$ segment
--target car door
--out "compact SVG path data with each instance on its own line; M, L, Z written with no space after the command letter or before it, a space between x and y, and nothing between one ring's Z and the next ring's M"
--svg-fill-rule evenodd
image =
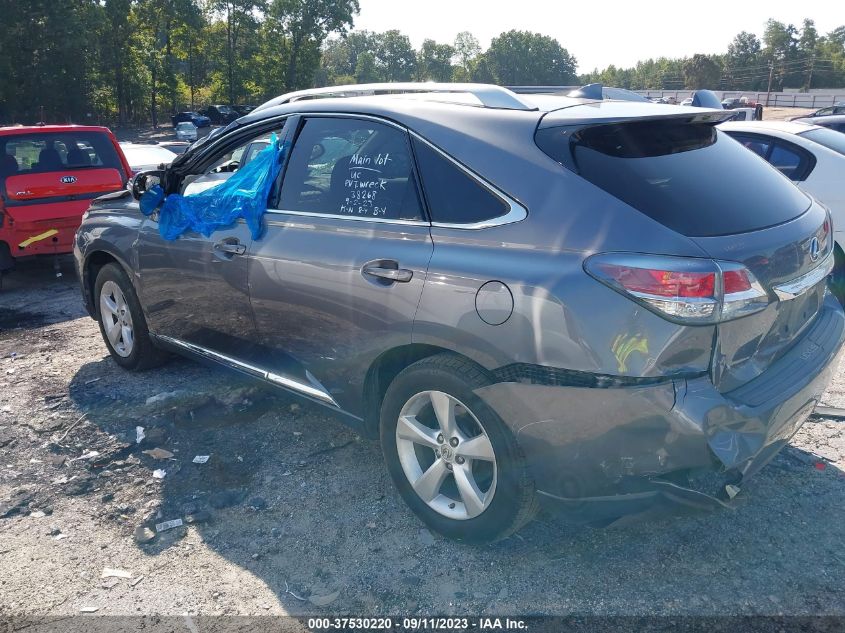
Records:
M362 385L371 362L387 350L410 344L415 316L433 247L428 223L424 216L407 132L394 124L366 117L314 116L302 118L285 171L277 207L268 211L266 236L255 243L249 275L251 300L262 343L270 350L266 361L272 365L270 378L285 386L358 415L361 410Z
M252 239L250 231L243 218L207 236L194 231L187 231L174 240L164 240L159 231L158 213L144 219L139 232L137 250L140 293L150 329L156 335L166 337L172 344L193 346L196 351L210 350L233 358L241 357L256 340L256 330L249 301L247 277ZM211 165L184 178L181 189L184 193L192 180L207 178L221 165L230 164L232 154L242 153L244 147L257 138L264 138L274 131L282 136L282 123L277 122L270 128L261 130L232 149L223 142L220 150L211 150L212 155L202 163Z

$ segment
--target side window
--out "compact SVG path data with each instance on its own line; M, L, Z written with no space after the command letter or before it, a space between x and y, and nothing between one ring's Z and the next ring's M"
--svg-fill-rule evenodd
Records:
M768 153L770 146L770 142L762 137L751 136L747 136L740 134L731 133L730 135L748 149L765 159Z
M816 112L813 116L821 116L830 115L834 113L834 107L830 107L826 108L823 108Z
M424 142L414 139L413 144L422 183L432 221L453 224L470 224L503 216L509 211L509 205L448 159Z
M777 142L774 146L769 158L769 162L786 176L792 180L800 180L802 176L802 156L797 152Z
M227 180L239 169L247 164L260 150L265 148L269 145L271 136L274 132L279 138L281 134L281 125L278 129L262 133L258 136L246 140L237 147L218 157L211 166L205 169L204 173L186 177L182 186L182 195L190 195L198 193L218 185Z
M372 121L347 118L317 117L306 119L293 147L283 181L279 204L281 210L302 211L344 216L402 220L419 220L423 217L413 170L413 163L406 133L390 126Z

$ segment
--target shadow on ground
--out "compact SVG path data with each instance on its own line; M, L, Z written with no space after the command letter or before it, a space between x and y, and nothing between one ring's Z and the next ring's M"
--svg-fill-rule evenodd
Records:
M157 556L195 528L210 549L262 579L289 613L445 614L458 613L580 614L800 614L841 613L845 555L845 475L830 464L821 471L817 457L790 446L744 488L739 509L603 529L569 526L543 516L513 537L488 547L461 546L429 533L403 505L386 475L377 443L362 439L319 407L261 389L230 374L178 359L158 370L129 376L106 359L81 366L70 386L70 396L95 426L87 445L103 454L90 466L104 514L128 534L138 525L193 517L195 524L163 531L150 543L137 545L146 555ZM158 448L173 452L173 459L157 460L142 451ZM224 582L218 594L220 612L226 612ZM163 481L150 477L154 468L167 471ZM136 426L144 426L145 440L136 444ZM192 463L196 455L210 455L206 464Z
M18 329L32 329L81 317L86 314L80 298L78 282L74 268L72 256L64 255L56 257L39 257L21 261L15 269L0 276L0 332ZM35 298L31 291L34 286L44 291ZM57 272L62 275L57 278Z

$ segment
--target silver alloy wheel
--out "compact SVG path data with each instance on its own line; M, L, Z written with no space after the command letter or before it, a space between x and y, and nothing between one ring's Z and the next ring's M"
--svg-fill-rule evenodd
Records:
M431 508L442 515L452 519L465 520L476 517L486 510L494 498L497 475L497 464L492 444L484 428L469 408L449 394L438 391L425 391L412 396L401 409L396 430L396 441L398 456L405 475L418 496Z
M114 351L120 356L125 358L130 356L134 347L134 332L131 314L124 295L118 285L110 280L104 283L101 289L99 302L100 310L100 317L107 337Z

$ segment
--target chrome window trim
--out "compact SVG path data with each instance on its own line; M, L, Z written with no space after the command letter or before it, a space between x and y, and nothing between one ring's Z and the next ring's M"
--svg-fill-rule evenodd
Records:
M833 250L818 266L806 273L788 282L772 287L775 293L781 301L785 301L793 299L799 296L823 280L832 272L834 265L834 254Z
M405 220L359 216L352 216L305 211L300 211L281 209L272 209L268 208L266 213L277 215L287 215L318 218L316 217L335 219L365 221L384 224L404 225L415 226L430 226L430 223L422 220Z
M169 344L179 347L213 360L247 372L257 377L330 404L335 407L340 408L338 404L330 394L323 388L307 384L231 357L201 346L164 335L155 335L157 339Z
M488 181L465 166L460 162L413 130L388 119L372 115L335 112L297 112L298 116L313 118L350 118L375 121L398 129L424 143L455 166L494 196L500 199L508 205L508 211L503 215L473 223L452 223L372 218L367 217L281 209L267 209L268 213L296 215L307 217L325 217L335 219L357 220L400 225L404 224L429 226L437 228L476 230L496 227L523 221L528 215L527 209L520 203ZM418 171L415 156L413 159L415 170Z

